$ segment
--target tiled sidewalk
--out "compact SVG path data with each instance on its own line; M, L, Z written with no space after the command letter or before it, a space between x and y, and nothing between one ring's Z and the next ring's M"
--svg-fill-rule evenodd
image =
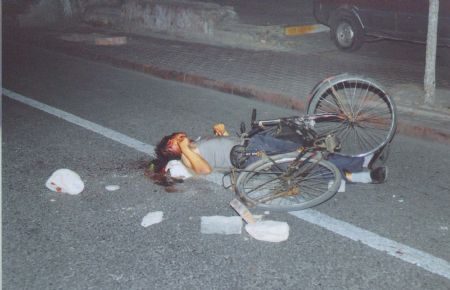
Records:
M407 61L357 56L333 50L326 52L304 54L300 53L265 51L256 51L207 45L201 44L151 38L137 37L129 39L126 46L103 46L85 45L78 43L66 43L66 46L81 45L85 52L125 61L163 68L170 70L192 74L232 83L241 86L257 87L269 92L280 93L295 98L303 98L318 81L328 76L346 72L362 74L375 79L384 84L388 89L396 84L405 84L412 83L421 84L423 80L423 64L411 63ZM438 87L450 88L450 79L443 76L450 76L450 67L439 67L437 83Z
M161 77L195 84L243 96L252 97L280 105L302 109L309 92L317 82L328 76L346 72L361 74L377 80L389 90L394 90L399 84L404 89L410 85L420 85L423 81L423 64L412 63L402 60L375 58L342 53L335 50L316 52L300 53L273 51L258 51L148 37L128 36L128 44L119 46L97 46L88 43L62 41L59 36L69 33L40 31L40 33L25 32L21 35L16 35L14 40L26 41L41 46L80 57L103 61L118 66L137 70ZM432 111L420 110L411 107L409 100L404 99L408 92L402 92L396 100L400 109L399 131L418 136L423 136L450 142L450 124L449 111L442 110L437 113ZM443 66L438 68L437 86L445 92L450 92L450 67ZM89 30L85 34L92 33L101 31ZM12 38L6 37L6 42ZM447 97L450 103L450 93Z

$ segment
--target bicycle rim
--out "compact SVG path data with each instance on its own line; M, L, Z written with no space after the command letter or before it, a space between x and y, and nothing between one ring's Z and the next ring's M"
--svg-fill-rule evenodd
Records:
M246 172L241 173L238 178L236 186L236 191L240 198L249 205L253 205L261 209L276 211L291 211L309 208L317 205L331 198L337 191L340 185L341 177L339 170L330 162L323 160L311 160L290 176L286 176L286 170L288 166L295 158L296 154L289 153L273 156L272 161L268 160L262 160L246 168Z
M310 100L307 114L335 113L340 116L334 120L317 121L315 129L320 135L335 134L341 142L341 149L340 154L350 156L362 156L373 153L381 148L391 141L395 133L397 122L397 115L395 105L387 93L383 90L381 86L372 80L360 77L345 74L324 81L315 89Z

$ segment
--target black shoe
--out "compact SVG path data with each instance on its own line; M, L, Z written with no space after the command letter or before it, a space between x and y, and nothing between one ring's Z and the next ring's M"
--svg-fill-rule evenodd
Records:
M388 168L385 166L381 166L383 167L378 167L374 169L370 172L370 174L372 181L371 183L378 184L386 182L388 173Z

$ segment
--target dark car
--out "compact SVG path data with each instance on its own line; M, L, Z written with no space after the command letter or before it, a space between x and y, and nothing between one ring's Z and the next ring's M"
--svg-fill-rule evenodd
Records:
M359 49L364 42L367 36L371 36L419 42L426 42L428 23L429 0L314 0L314 15L317 21L330 27L331 32L331 36L337 47L345 51L353 51ZM438 44L450 46L450 0L440 1L439 15L438 40Z

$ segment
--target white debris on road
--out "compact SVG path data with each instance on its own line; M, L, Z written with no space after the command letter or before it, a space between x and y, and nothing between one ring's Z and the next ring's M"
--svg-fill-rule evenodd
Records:
M105 189L108 191L115 191L121 188L120 187L119 185L108 185L104 187L106 188Z
M56 192L65 193L72 195L76 195L80 193L84 190L84 184L79 175L75 172L69 169L58 169L50 176L45 185L49 189Z
M242 226L243 222L240 216L235 216L229 217L221 216L202 216L201 219L201 234L227 234L225 235L233 234L242 234Z
M281 222L268 220L266 221L262 221L251 224L246 224L245 228L249 235L258 240L272 242L281 242L287 240L289 236L289 225L285 222Z
M154 212L150 212L142 219L141 226L146 227L147 227L154 224L160 223L163 219L163 212L161 211L156 211Z

